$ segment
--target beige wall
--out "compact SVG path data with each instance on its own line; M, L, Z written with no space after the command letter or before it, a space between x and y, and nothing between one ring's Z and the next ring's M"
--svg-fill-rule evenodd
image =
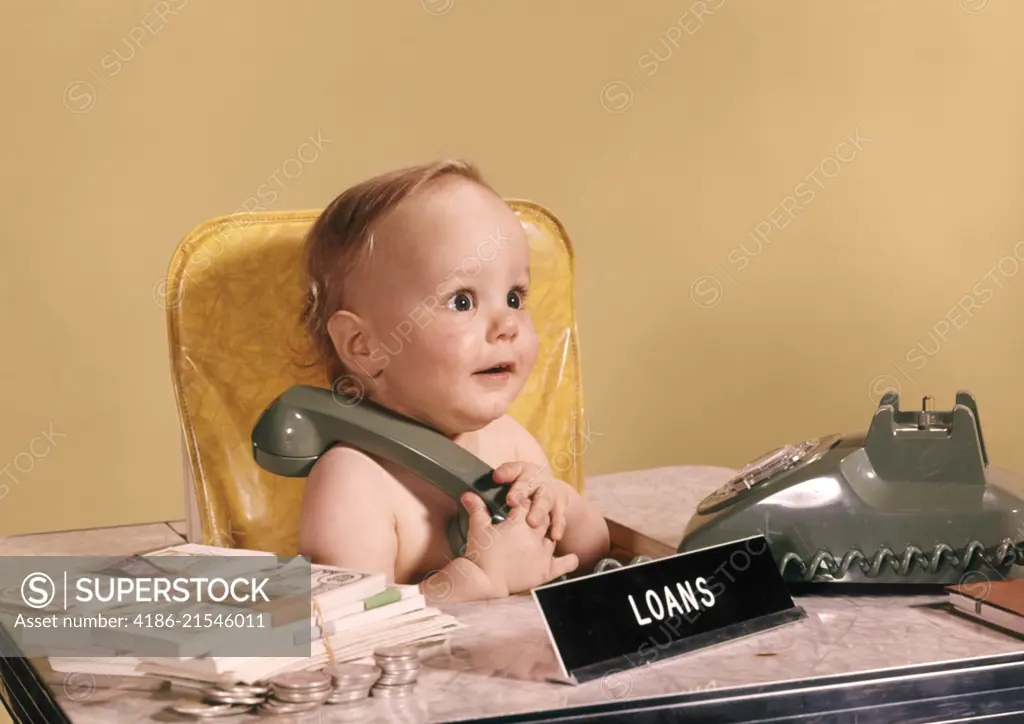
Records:
M503 194L537 200L558 212L575 239L587 415L593 432L586 459L589 473L674 464L738 465L771 447L810 436L865 427L882 388L897 383L912 402L930 392L944 408L961 386L977 393L993 459L1024 469L1024 447L1015 444L1024 394L1015 371L1024 340L1019 319L1024 303L1020 212L1024 66L1024 4L1006 0L723 2L485 2L474 0L285 3L187 0L7 3L0 33L4 85L2 197L7 209L3 243L0 367L4 372L0 432L1 534L182 518L178 426L169 379L163 311L154 295L179 238L206 218L235 211L251 196L270 209L321 207L346 186L374 172L443 155L476 159ZM320 136L322 147L295 162L301 145Z

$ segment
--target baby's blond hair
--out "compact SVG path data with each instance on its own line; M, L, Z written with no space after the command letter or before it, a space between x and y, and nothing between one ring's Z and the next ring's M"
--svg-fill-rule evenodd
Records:
M372 249L374 224L409 196L437 179L447 176L462 177L494 192L475 165L464 160L443 160L401 169L373 177L347 189L331 202L313 224L305 240L304 252L307 280L307 297L301 320L311 340L317 363L326 369L329 382L333 385L348 373L336 352L327 327L329 318L344 305L343 290L345 280Z

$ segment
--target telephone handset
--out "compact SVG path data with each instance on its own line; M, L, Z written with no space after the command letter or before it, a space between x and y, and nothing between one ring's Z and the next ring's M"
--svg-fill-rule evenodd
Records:
M287 477L306 477L320 456L336 444L344 443L408 469L441 489L458 502L464 492L474 492L482 498L495 525L506 518L506 498L509 486L493 483L493 469L471 453L428 426L393 412L368 400L349 397L327 389L304 385L295 385L276 398L262 413L252 432L253 455L258 465L272 473ZM458 556L464 555L469 519L466 509L460 503L458 515L449 521L447 532L452 551Z

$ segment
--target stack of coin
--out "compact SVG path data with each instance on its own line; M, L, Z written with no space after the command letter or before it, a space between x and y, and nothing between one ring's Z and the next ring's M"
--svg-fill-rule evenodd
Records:
M279 675L270 681L271 696L261 705L260 712L271 714L295 714L313 710L321 706L332 693L332 682L330 677L318 671L304 671Z
M408 646L390 646L379 649L375 652L375 660L383 673L373 686L370 695L377 697L398 697L412 695L420 669L419 657L416 649Z
M326 667L323 672L332 678L333 690L325 703L351 705L365 699L369 696L371 688L381 675L382 670L376 666L365 664L343 663Z

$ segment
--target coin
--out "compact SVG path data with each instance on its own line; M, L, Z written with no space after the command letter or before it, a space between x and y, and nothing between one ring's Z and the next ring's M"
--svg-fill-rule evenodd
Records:
M365 691L368 691L374 683L370 682L363 682L361 683L353 683L341 684L333 688L334 692Z
M303 690L312 689L329 688L332 682L331 678L322 672L314 671L308 671L306 672L298 672L283 674L273 678L270 682L273 688L292 689L299 689Z
M282 700L293 701L305 701L316 700L325 697L333 690L329 683L312 688L297 688L273 687L272 696Z
M364 689L369 689L379 678L372 681L368 680L361 681L343 681L335 684L333 690L338 691Z
M270 693L270 689L269 685L259 684L247 684L237 683L235 684L225 684L206 687L211 691L215 691L221 693L248 696L264 696Z
M418 661L401 661L393 662L383 661L381 664L381 668L385 674L394 671L418 671L423 668Z
M386 669L378 679L378 681L393 678L415 677L419 675L421 669L419 666L414 668L406 668Z
M412 657L397 658L377 658L376 663L382 670L386 671L389 669L399 667L416 667L420 666L419 659Z
M210 718L224 716L233 716L238 713L246 711L249 707L237 707L230 704L208 704L191 700L182 700L170 708L177 713L199 718Z
M401 688L414 686L417 683L416 680L408 680L406 681L398 681L387 683L378 684L373 687L374 689L379 688Z
M279 698L292 697L311 699L321 695L325 695L331 692L334 688L329 685L314 688L300 689L275 687L272 691L270 696Z
M367 696L371 688L369 685L356 688L355 687L340 689L334 689L331 693L328 698L349 697L359 698Z
M266 697L260 696L242 696L219 693L210 693L206 695L206 700L218 703L242 705L252 706L262 703Z
M285 691L275 692L271 699L279 701L292 703L323 702L331 693L331 689L318 692L289 692Z
M396 659L418 659L418 649L408 646L387 646L375 650L374 655L377 660L383 659L387 660Z
M413 667L405 666L399 667L385 667L381 676L409 676L413 674L419 674L422 667L418 666Z
M259 708L259 712L267 712L281 714L291 714L300 713L314 710L322 706L322 702L282 702L278 700L269 699L262 704Z

